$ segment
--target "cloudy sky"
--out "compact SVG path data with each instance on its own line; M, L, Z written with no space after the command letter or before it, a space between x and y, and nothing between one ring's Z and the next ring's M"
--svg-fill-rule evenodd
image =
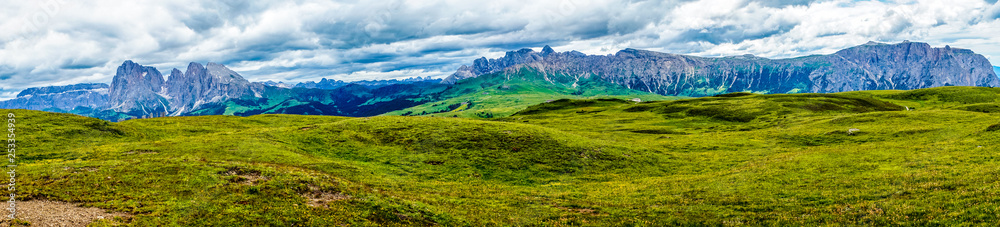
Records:
M577 50L589 54L610 54L626 47L701 56L754 55L777 58L829 53L869 41L896 42L907 40L972 49L1000 63L1000 7L995 0L893 0L870 1L844 0L718 0L640 1L577 0L475 1L464 0L312 1L308 0L246 1L215 0L135 1L101 0L87 1L39 0L35 1L8 1L0 10L0 83L0 100L12 98L21 88L93 82L109 83L121 61L130 59L144 65L151 65L166 73L172 68L185 68L188 62L217 62L227 65L252 81L268 80L298 82L325 78L349 80L403 78L418 76L443 77L480 56L500 57L504 51L550 45L557 51Z

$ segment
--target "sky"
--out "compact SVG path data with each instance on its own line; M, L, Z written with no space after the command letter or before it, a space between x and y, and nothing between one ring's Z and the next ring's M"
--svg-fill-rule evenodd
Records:
M20 90L30 87L66 85L80 83L110 83L117 67L127 60L154 67L166 74L173 68L185 69L189 62L215 62L225 64L251 81L304 82L326 78L350 81L359 80L405 78L418 76L444 77L481 56L492 58L501 57L507 51L551 45L557 52L576 50L589 54L610 54L628 48L701 56L726 56L750 54L764 57L781 58L830 53L871 41L894 43L906 40L971 49L1000 64L1000 5L994 0L904 0L900 1L814 0L663 0L646 1L574 0L479 1L461 0L313 1L309 0L243 1L221 0L129 1L96 0L90 1L39 0L5 2L0 15L0 100L13 98Z

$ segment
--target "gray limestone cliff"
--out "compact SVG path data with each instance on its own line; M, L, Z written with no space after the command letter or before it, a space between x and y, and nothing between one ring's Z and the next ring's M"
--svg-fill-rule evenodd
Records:
M547 45L541 53L526 49L508 53L500 59L477 59L472 66L464 66L442 82L451 83L466 78L492 73L526 69L553 76L597 76L602 79L634 89L666 95L703 96L734 92L785 93L811 92L826 93L863 90L914 89L943 86L981 86L998 87L1000 83L989 61L983 56L969 50L949 47L934 48L925 43L905 42L897 44L870 43L842 50L830 55L817 55L786 59L768 59L749 55L718 58L711 58L671 54L632 49L626 49L612 55L586 55L579 52L556 53Z
M164 84L164 80L162 75L155 67L144 66L128 60L118 67L109 89L108 101L106 107L108 109L133 115L153 115L166 112L168 109L168 101L157 94L161 91Z
M137 64L131 61L125 61L118 69L110 87L106 107L108 109L140 117L174 115L181 115L196 109L203 104L220 102L231 99L250 96L259 97L264 85L258 83L251 83L235 72L220 64L214 63L209 63L205 66L193 62L188 65L186 73L174 68L166 81L156 68Z
M179 115L195 109L204 104L219 102L230 99L248 96L260 97L263 87L262 83L251 83L235 72L220 64L214 63L209 63L205 66L193 62L188 65L186 72L182 73L178 69L173 69L165 88L165 96L171 100L170 110L172 115Z
M93 109L102 108L107 103L109 85L101 83L88 83L84 84L79 84L63 86L53 86L33 88L26 89L20 92L15 98L10 100L0 101L0 108L5 109L22 109L43 110L55 108L60 110L67 111L80 107L95 108Z

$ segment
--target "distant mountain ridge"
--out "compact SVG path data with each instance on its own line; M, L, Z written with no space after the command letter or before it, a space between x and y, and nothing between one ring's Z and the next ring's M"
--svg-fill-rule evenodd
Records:
M25 89L18 94L15 99L0 101L0 108L9 109L23 109L44 110L52 108L69 110L77 107L98 108L103 106L107 103L109 86L107 84L95 83L86 83L64 86L53 86Z
M318 82L309 81L296 84L294 87L299 88L324 89L334 89L351 84L356 84L372 88L376 88L396 84L409 84L421 82L440 83L443 79L435 79L429 76L427 77L416 77L399 80L398 79L382 80L369 80L351 81L347 82L340 80L335 80L323 78Z
M172 115L180 115L192 110L199 108L203 104L219 102L225 100L246 97L260 97L264 89L263 84L257 83L252 83L245 79L239 74L220 64L210 62L204 66L198 63L190 63L184 73L176 69L172 70L165 93L168 98L172 99L171 104Z
M108 101L105 108L115 111L143 115L150 115L154 113L166 113L169 109L167 101L162 96L158 95L163 89L165 83L162 75L155 67L143 66L128 59L118 68L110 86Z
M85 83L81 84L77 84L65 86L55 86L41 87L29 88L22 91L18 93L17 97L20 97L55 94L69 92L77 91L96 90L105 90L109 88L107 84L99 83Z
M220 64L210 62L207 66L192 62L184 73L177 69L172 69L169 80L164 80L163 75L155 68L138 64L128 59L117 70L110 87L106 108L118 112L133 116L179 116L203 104L252 95L259 96L264 85L251 83L235 72Z
M458 80L491 73L510 73L522 67L530 68L552 75L561 74L587 77L597 76L604 80L634 89L665 95L704 96L734 92L783 93L798 93L802 92L825 93L864 90L913 89L953 85L960 86L979 86L998 87L1000 83L992 66L986 58L970 50L949 47L933 48L927 43L907 42L892 44L870 43L842 50L830 55L817 55L786 59L767 59L750 55L716 58L698 57L632 49L625 49L613 55L586 55L576 51L557 53L547 46L539 53L529 49L507 52L506 56L496 59L476 59L471 66L463 66L442 82L453 83Z
M495 116L516 111L512 108L535 104L551 97L582 98L615 95L627 98L659 99L657 95L697 97L736 92L772 93L825 93L862 90L913 89L954 85L1000 87L999 68L991 65L985 57L970 50L949 47L935 48L925 43L908 42L889 44L871 42L827 55L816 55L786 59L768 59L750 55L714 58L670 54L626 48L612 55L587 55L577 51L557 52L547 45L539 52L528 49L507 52L505 56L495 59L479 58L444 79L420 78L348 82L328 79L292 85L280 82L250 82L234 71L218 63L190 63L185 70L172 69L166 78L154 67L144 66L129 60L118 67L111 84L85 84L25 89L14 99L0 102L0 108L41 110L73 113L115 121L134 118L195 115L250 115L271 113L364 116L385 114L459 116Z
M118 67L110 85L98 83L32 88L22 91L15 99L0 101L0 108L42 110L73 113L115 121L124 119L169 116L220 114L245 115L272 113L339 115L351 116L360 115L374 115L415 105L423 101L411 101L429 93L437 92L446 85L439 85L440 79L418 77L400 80L377 80L348 82L324 79L318 84L314 82L300 83L294 86L278 82L249 82L238 73L221 64L209 62L206 66L192 61L185 70L172 69L166 80L160 71L153 67L141 65L128 59Z

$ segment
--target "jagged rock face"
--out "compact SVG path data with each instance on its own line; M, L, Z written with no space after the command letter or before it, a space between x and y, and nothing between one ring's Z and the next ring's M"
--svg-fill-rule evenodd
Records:
M168 101L157 94L161 91L164 83L163 77L159 71L154 67L142 66L127 59L118 69L109 89L107 108L112 110L120 112L143 116L152 115L157 115L166 112L168 108Z
M819 72L812 75L816 78L818 90L841 91L863 90L910 89L955 85L968 86L1000 86L990 63L984 56L976 54L972 50L947 47L943 48L933 48L925 43L904 42L894 45L871 43L860 46L842 50L830 56L825 56L825 62L831 63L831 67L822 67Z
M259 98L264 85L257 83L251 83L235 72L220 64L214 63L209 63L205 66L192 62L189 65L185 73L180 73L178 69L173 69L167 82L165 95L171 99L171 114L178 115L196 109L203 104L218 102L230 99L250 96Z
M380 80L366 80L346 82L345 81L322 78L318 83L312 81L299 83L293 87L299 88L320 89L330 90L340 88L352 84L361 85L370 88L376 88L398 84L428 83L440 83L442 79L434 79L429 76L427 77L415 77L399 80L400 79Z
M108 109L129 114L133 116L160 116L169 114L178 115L195 109L200 105L207 103L218 102L233 98L252 96L258 97L264 85L250 83L237 73L220 64L210 63L206 67L196 63L190 63L185 74L177 69L173 69L168 80L164 81L163 77L156 68L139 65L131 61L125 61L118 69L109 89L107 104Z
M498 59L488 59L484 57L475 60L472 66L462 66L453 74L442 81L442 83L453 83L459 80L500 71L513 66L540 61L545 58L542 54L529 49L522 49L517 51L510 51L505 54L505 56ZM551 51L550 47L546 46L547 49Z
M88 83L63 86L55 86L36 88L29 88L19 93L15 99L0 101L0 108L5 109L20 109L43 110L55 108L67 111L71 110L77 107L100 108L104 107L107 102L109 85L101 83Z
M499 59L491 60L478 59L471 67L462 67L444 82L452 82L464 78L507 70L514 71L526 68L554 76L588 77L595 75L605 80L631 88L666 95L702 96L741 91L772 93L816 92L821 93L884 89L913 89L951 85L970 86L1000 86L1000 82L987 59L969 50L948 47L942 48L931 48L928 44L905 42L895 45L871 43L843 50L831 55L820 55L789 59L767 59L749 55L719 58L707 58L630 49L625 49L613 55L603 56L587 55L577 52L556 53L546 46L541 53L522 50ZM513 63L502 70L498 68Z
M82 84L78 84L62 86L57 86L39 87L29 88L22 91L17 95L18 98L25 97L57 94L69 92L82 91L100 91L106 95L109 87L107 84L99 83L84 83Z

